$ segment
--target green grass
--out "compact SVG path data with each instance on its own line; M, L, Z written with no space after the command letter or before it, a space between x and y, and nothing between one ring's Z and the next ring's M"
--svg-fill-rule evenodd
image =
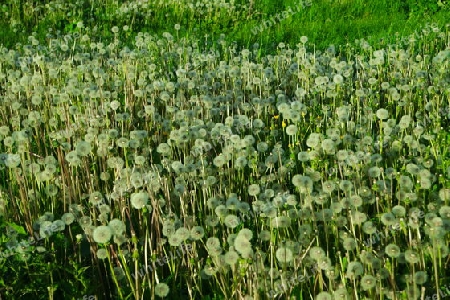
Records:
M209 35L208 41L216 41L222 33L228 42L237 42L240 47L250 48L255 43L259 43L265 54L274 51L280 41L289 44L293 47L298 43L301 36L307 36L316 49L325 49L331 45L343 45L364 37L371 43L383 40L386 44L395 42L395 35L406 36L412 34L427 23L434 23L438 26L444 26L449 13L449 4L438 5L432 1L341 1L319 0L310 2L291 0L283 1L281 5L277 2L268 0L250 2L241 0L235 1L238 7L231 13L222 8L213 13L199 14L194 11L183 9L182 5L153 5L140 9L136 13L130 12L123 18L115 13L120 7L121 1L104 0L99 3L93 0L78 2L66 0L64 5L47 10L44 5L38 12L32 12L33 1L19 0L21 1L10 1L3 5L3 14L9 13L0 22L0 43L12 48L16 43L26 44L30 32L36 32L39 39L44 39L50 28L63 34L72 32L77 22L81 20L90 28L97 27L105 42L113 38L110 29L115 26L129 25L134 33L145 32L160 34L167 31L175 35L174 24L181 24L181 33L204 40L205 35ZM294 15L255 35L252 30L266 20L290 8L299 10ZM133 42L134 34L129 37L126 43ZM18 23L15 30L11 24Z

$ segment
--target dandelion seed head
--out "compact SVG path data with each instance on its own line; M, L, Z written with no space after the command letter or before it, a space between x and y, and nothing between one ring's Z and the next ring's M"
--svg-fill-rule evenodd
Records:
M255 196L259 195L259 194L261 190L260 191L260 186L257 184L251 184L248 188L248 194L251 196Z
M354 238L348 237L343 240L343 248L347 251L352 251L356 249L357 243L356 245L356 240Z
M339 188L345 192L349 192L353 187L353 185L351 181L347 180L341 180L339 184Z
M301 193L311 193L313 189L313 183L312 179L308 176L301 175L297 174L292 177L292 183L298 188Z
M93 238L96 243L102 243L104 244L109 242L111 238L113 233L110 227L108 226L99 226L95 228L93 232Z
M377 230L376 226L374 225L372 221L365 221L362 227L363 232L370 235L374 234Z
M170 235L168 239L170 246L174 247L178 247L182 244L183 240L182 236L179 235L174 233L175 234Z
M349 295L346 288L344 287L342 287L337 289L333 292L333 296L335 300L340 300L338 299L347 300L349 297Z
M355 211L352 215L353 222L355 225L359 225L366 221L367 220L367 216L366 214L361 212Z
M165 283L158 283L155 287L155 293L158 297L163 298L168 296L170 290L167 284Z
M417 285L422 285L426 283L428 279L428 275L427 272L423 271L419 271L414 274L414 279Z
M78 221L78 222L83 229L91 225L92 225L92 219L88 216L85 216L81 217Z
M336 184L332 181L328 180L329 181L324 181L322 185L322 189L324 193L329 193L329 194L333 192L336 188Z
M97 258L102 260L107 258L108 256L109 255L107 250L103 248L97 250Z
M316 260L316 261L326 256L325 252L322 247L316 246L315 246L310 248L309 255L312 259Z
M389 114L389 112L385 109L381 108L377 110L376 115L380 120L384 120L388 118Z
M190 232L190 230L184 227L181 227L176 230L175 235L176 235L183 241L185 241L191 237Z
M370 167L368 171L368 175L373 178L376 178L380 176L381 174L380 168L378 167Z
M281 263L288 263L292 261L293 259L293 254L292 250L286 247L282 247L278 248L275 255L276 255L277 260Z
M389 212L385 213L383 213L381 217L381 222L386 226L391 226L395 224L397 220L395 215L393 213Z
M365 275L361 278L360 283L362 290L367 291L375 287L377 282L375 277L371 275Z
M241 235L237 235L235 240L234 242L234 246L237 252L238 252L242 255L249 255L252 251L252 246L250 242L245 236Z
M204 236L204 228L200 226L195 226L191 229L190 234L191 238L194 240L199 240L203 238Z
M237 227L240 223L240 222L239 218L235 215L230 214L226 216L224 222L225 226L227 226L229 228L233 228Z
M364 271L363 265L359 262L355 261L351 261L347 266L347 272L346 274L347 278L355 278L360 276L363 275Z
M287 216L279 216L271 219L270 223L271 227L276 228L286 228L290 226L291 224L291 219Z
M401 253L400 248L396 245L394 244L390 244L385 247L385 252L389 257L393 258L397 258L399 257Z
M149 198L148 194L144 192L137 192L139 193L135 193L131 194L130 201L132 205L135 209L141 209L145 206L147 205Z
M292 136L296 134L298 130L298 127L295 125L290 125L286 127L286 133L288 136Z
M75 219L75 218L74 214L73 214L69 212L70 213L65 213L61 216L61 220L67 225L69 225L73 223Z
M271 235L270 231L266 230L262 230L258 235L258 238L262 241L270 241L271 237Z
M237 263L240 256L239 255L236 251L231 251L231 250L224 254L225 263L231 266L233 266Z
M397 217L404 217L406 214L406 210L403 206L399 205L397 205L392 208L392 213Z

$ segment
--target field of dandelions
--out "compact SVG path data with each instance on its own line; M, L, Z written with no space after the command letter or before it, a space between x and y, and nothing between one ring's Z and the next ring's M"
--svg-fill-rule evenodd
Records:
M280 42L274 54L260 57L257 46L244 50L223 40L214 48L178 33L181 25L175 25L176 35L138 33L132 45L124 45L121 39L128 34L129 26L112 27L113 41L105 43L79 22L76 34L55 35L42 42L30 34L28 44L11 49L0 47L0 299L205 299L443 299L449 282L450 180L450 28L430 25L388 46L369 45L363 38L337 51L332 45L325 51L315 51L305 35L294 48Z

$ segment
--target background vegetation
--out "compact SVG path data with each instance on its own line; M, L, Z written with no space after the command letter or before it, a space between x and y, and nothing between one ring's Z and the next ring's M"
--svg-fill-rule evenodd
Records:
M439 26L444 26L447 22L450 5L444 1L416 0L391 1L385 0L376 1L348 0L333 1L329 0L306 1L288 0L283 1L259 0L246 1L242 0L226 1L233 4L231 10L227 6L208 8L207 2L199 2L201 9L195 9L195 1L136 1L98 0L41 1L9 0L1 6L2 16L0 23L0 43L12 48L16 43L26 44L29 35L34 32L36 37L43 40L50 35L71 33L76 30L77 23L81 21L106 43L114 37L110 29L115 25L121 28L125 25L130 27L129 33L121 40L126 44L132 42L137 32L148 32L154 34L170 33L175 34L173 24L180 24L181 28L179 34L198 38L210 45L219 40L222 34L227 42L234 42L243 47L250 47L255 43L259 43L264 53L274 51L280 42L295 46L301 36L307 36L317 49L326 49L329 45L344 46L348 43L353 43L356 39L365 38L370 43L388 44L396 41L399 36L407 36L418 30L428 23L434 23ZM289 8L297 11L294 17L284 20L256 35L251 31L264 21Z

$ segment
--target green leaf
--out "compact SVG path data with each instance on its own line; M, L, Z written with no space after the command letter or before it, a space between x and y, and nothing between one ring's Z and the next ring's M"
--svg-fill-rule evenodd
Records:
M15 230L18 234L26 235L27 234L24 228L23 227L18 225L14 223L7 223L8 225L9 226Z

